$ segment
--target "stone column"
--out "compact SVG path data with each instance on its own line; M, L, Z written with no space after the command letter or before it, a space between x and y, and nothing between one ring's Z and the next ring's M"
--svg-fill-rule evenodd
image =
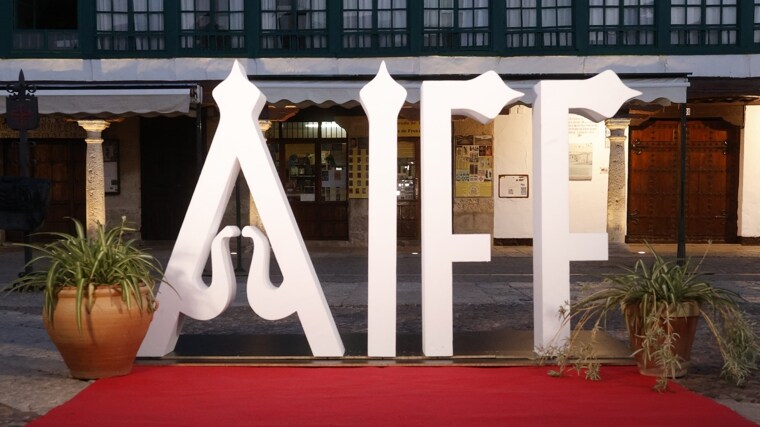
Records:
M102 145L103 140L102 136L102 132L109 127L110 123L104 120L78 120L78 124L87 132L87 136L85 140L87 144L86 161L86 222L87 236L94 237L98 224L105 224L106 219L105 210L105 195L104 172L103 154Z
M258 228L267 234L260 216L256 207L253 195L249 193L249 224ZM259 125L261 130L264 134L270 129L271 125L271 121L267 120L259 120Z
M606 120L605 124L609 132L610 152L608 181L607 224L607 232L610 243L625 243L627 215L627 185L626 172L627 168L626 157L626 131L630 123L630 119L620 119L615 118Z

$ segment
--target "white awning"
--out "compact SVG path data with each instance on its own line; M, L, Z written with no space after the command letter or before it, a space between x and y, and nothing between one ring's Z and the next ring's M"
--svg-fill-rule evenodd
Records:
M143 115L181 115L190 113L190 104L199 101L194 98L201 90L188 87L182 88L172 88L150 87L151 88L86 89L88 88L44 89L37 90L34 94L38 99L39 114L60 114L73 117L101 117ZM6 102L0 102L0 114L5 114Z
M361 89L367 82L342 80L324 81L311 80L275 81L264 80L258 81L254 79L252 81L266 96L268 102L281 105L294 105L302 108L311 105L319 105L327 107L337 105L352 107L359 105L359 93ZM643 93L635 98L646 103L656 103L665 104L686 102L686 93L689 83L687 77L658 77L656 78L623 78L623 82L631 88ZM539 80L535 80L524 80L504 81L513 89L525 93L520 102L531 106L535 100L534 86ZM407 91L407 102L416 103L420 100L420 90L421 81L397 80Z

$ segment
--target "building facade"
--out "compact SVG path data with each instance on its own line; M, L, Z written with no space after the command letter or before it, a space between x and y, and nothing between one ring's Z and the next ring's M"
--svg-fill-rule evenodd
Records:
M440 143L452 156L454 232L492 234L495 244L529 243L532 236L531 107L535 82L550 79L584 79L610 68L641 95L627 103L614 118L598 125L573 116L568 127L572 231L608 232L611 241L675 241L678 227L682 140L686 142L685 183L685 224L687 241L760 242L760 169L754 166L760 155L760 0L583 0L258 0L11 0L0 4L0 83L7 85L17 81L20 69L37 90L41 121L28 135L32 143L31 175L52 180L51 203L43 230L66 230L68 217L116 219L124 214L138 226L144 240L175 239L220 115L211 92L238 59L269 101L261 119L275 163L304 238L366 245L368 172L368 123L358 101L360 88L372 78L382 62L410 94L399 118L397 222L400 240L419 240L419 86L425 80L463 80L493 70L525 96L486 126L464 117L452 117L453 140ZM19 176L18 132L7 127L5 105L0 102L0 175ZM227 223L258 221L242 177L228 210ZM103 189L87 187L93 166L102 168ZM105 193L103 214L91 211L92 191ZM17 241L20 232L7 230L4 239Z

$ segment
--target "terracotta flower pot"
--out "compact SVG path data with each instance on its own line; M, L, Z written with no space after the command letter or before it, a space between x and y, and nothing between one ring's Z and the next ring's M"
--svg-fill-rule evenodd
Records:
M76 318L76 289L63 288L59 293L52 324L48 319L47 313L42 313L46 330L59 351L74 378L85 379L94 379L128 374L132 368L136 354L147 332L154 313L140 309L134 300L129 308L122 302L120 290L114 286L103 286L96 289L94 294L95 302L89 314L86 309L86 300L82 300L82 329L78 328ZM142 291L143 308L148 307L146 287Z
M699 318L699 306L695 303L687 303L678 307L670 321L670 327L675 334L673 353L680 359L680 368L675 373L674 378L686 376L690 362L690 357ZM663 370L653 358L648 359L644 357L642 333L642 317L635 315L639 306L628 306L625 311L626 322L628 327L631 348L635 353L635 358L641 374L649 376L662 376ZM663 323L663 328L668 327Z

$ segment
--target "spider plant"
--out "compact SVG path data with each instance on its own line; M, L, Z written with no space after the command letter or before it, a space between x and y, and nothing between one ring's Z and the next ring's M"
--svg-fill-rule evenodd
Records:
M82 324L82 302L89 313L95 301L94 292L97 287L112 286L118 289L123 302L130 308L134 303L141 311L152 312L156 309L155 294L155 281L162 276L161 266L154 257L137 247L134 239L127 239L125 234L136 230L127 225L126 218L122 217L120 224L111 228L98 224L94 237L88 237L82 224L73 218L75 234L52 232L36 234L55 238L52 242L44 244L24 244L42 254L29 261L28 266L41 264L41 268L21 277L14 282L13 287L17 289L43 290L44 294L44 313L52 324L58 295L61 290L67 288L76 288L76 321L80 331ZM141 298L141 292L143 288L147 289L146 299Z
M640 359L659 368L660 377L655 388L662 391L667 387L668 379L675 377L684 361L675 351L680 337L673 326L677 319L693 314L702 318L715 339L723 360L722 375L739 385L744 384L752 371L756 369L760 343L752 323L739 305L741 298L737 293L712 286L698 270L699 265L692 267L690 260L681 265L674 261L666 260L649 247L654 257L650 265L641 259L637 260L632 268L625 268L623 273L606 277L604 287L572 304L565 318L566 323L575 318L576 322L564 349L571 352L578 348L576 341L581 331L590 326L593 338L606 324L608 314L619 311L625 316L630 336L642 346L634 351Z

